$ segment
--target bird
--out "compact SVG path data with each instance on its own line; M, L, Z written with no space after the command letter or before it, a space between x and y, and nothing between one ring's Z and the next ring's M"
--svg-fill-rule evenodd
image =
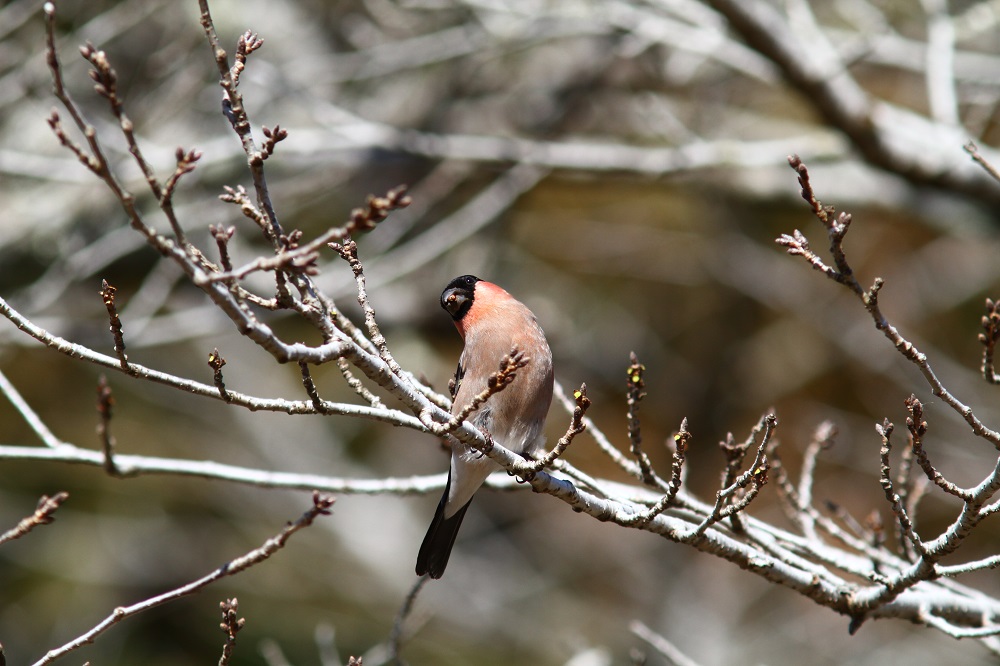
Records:
M531 310L499 286L472 275L463 275L449 282L440 296L441 306L449 313L464 343L453 385L451 415L457 414L486 388L489 377L496 373L502 360L515 348L524 354L527 364L505 390L493 395L467 418L488 438L515 453L533 459L544 446L543 428L552 399L554 377L551 351L543 331ZM453 439L448 479L443 494L419 551L416 566L416 575L439 579L445 571L459 529L474 495L490 474L502 468L483 453Z

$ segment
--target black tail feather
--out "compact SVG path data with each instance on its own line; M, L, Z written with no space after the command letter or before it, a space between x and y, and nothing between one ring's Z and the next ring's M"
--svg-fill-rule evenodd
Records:
M449 492L450 478L419 551L416 566L416 574L421 576L429 573L431 578L438 579L442 576L446 567L460 527L465 514L472 500L468 502L452 516L448 518L444 518L444 511Z

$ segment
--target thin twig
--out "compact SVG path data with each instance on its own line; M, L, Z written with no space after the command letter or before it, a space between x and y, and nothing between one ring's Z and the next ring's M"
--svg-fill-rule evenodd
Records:
M531 465L530 475L547 468L563 455L577 435L583 432L586 428L583 422L583 417L591 405L591 401L587 395L586 384L582 384L580 388L574 392L575 407L571 418L571 422L566 432L558 441L551 451Z
M89 154L69 139L61 127L59 116L54 110L48 122L61 142L77 155L78 159L105 183L115 196L128 216L131 226L142 234L148 243L163 254L168 255L177 248L174 242L157 234L155 230L144 222L137 209L134 196L124 188L110 168L102 146L97 136L96 128L87 121L64 85L61 67L55 43L55 5L51 2L47 2L42 6L46 17L47 60L53 81L55 95L70 114L79 130L86 138L89 149Z
M923 418L923 406L916 396L911 394L904 403L909 413L906 422L910 437L911 448L918 464L924 472L928 480L945 492L967 502L973 500L973 493L963 489L948 480L933 466L923 445L924 436L927 431L927 423Z
M995 370L994 356L997 343L1000 339L1000 302L987 298L985 302L986 313L982 318L981 322L985 333L979 334L979 341L984 346L981 370L984 378L990 384L1000 384L1000 375Z
M926 555L922 541L915 531L905 507L894 490L889 459L891 448L891 435L895 426L887 419L875 427L882 440L882 446L880 450L880 483L904 536L912 545L918 554Z
M299 362L300 371L302 379L303 385L313 404L319 413L324 413L323 408L323 402L319 395L311 374L308 364L304 362Z
M117 307L115 301L115 296L117 289L109 284L106 280L102 280L102 287L100 293L107 310L110 322L110 328L114 341L114 348L120 362L122 370L127 373L131 372L129 366L123 336L122 324L117 311Z
M337 366L349 387L371 406L377 409L383 409L384 405L379 397L370 391L354 374L350 369L350 364L342 358L337 360Z
M962 147L971 157L979 165L995 180L1000 182L1000 173L995 166L986 159L980 152L977 145L971 141Z
M631 460L615 447L601 429L593 422L591 418L584 415L582 419L582 424L604 454L621 469L632 476L637 476L641 473L636 463ZM571 399L561 384L557 380L554 384L554 396L571 415L576 409L575 400Z
M209 230L216 242L219 253L219 261L224 271L229 272L233 271L232 261L229 253L228 244L233 237L236 231L236 227L232 226L229 227L210 225Z
M175 214L172 203L172 196L179 178L184 174L194 170L195 165L201 154L194 150L186 153L180 148L177 153L177 167L169 180L166 188L162 187L152 167L144 155L135 136L134 123L125 113L123 100L118 96L117 75L110 63L105 52L95 48L89 41L81 50L81 54L94 68L88 73L95 82L95 91L107 99L113 114L117 120L130 152L143 174L152 193L166 216L178 242L183 246L187 245L186 236Z
M331 514L330 509L334 502L334 498L315 491L313 495L313 506L294 522L288 524L281 532L267 540L263 545L225 564L199 579L180 587L125 607L118 607L109 616L89 630L58 648L51 650L42 658L34 663L33 666L43 666L88 644L124 619L198 591L208 585L225 577L234 575L269 558L284 546L288 539L296 532L311 525L318 516Z
M237 633L245 627L245 619L238 617L238 601L236 597L220 602L220 607L223 619L220 627L226 635L226 641L223 647L223 651L219 661L219 666L227 666L230 662L235 646Z
M655 632L642 622L634 619L629 625L630 631L638 637L646 642L655 649L675 666L699 666L697 662L689 658L663 636Z
M403 377L403 371L392 355L388 348L388 344L377 322L374 309L367 292L364 269L357 253L357 243L349 238L342 244L331 243L330 246L337 251L350 266L355 277L357 288L357 299L365 314L365 322L371 340L379 352L381 358L395 375Z
M218 399L253 410L285 412L290 414L307 413L316 413L315 408L310 401L259 398L226 390L227 399L221 394L218 386L212 386L153 369L131 362L129 376L169 386L196 395ZM83 360L105 368L122 371L118 360L52 334L36 325L0 298L0 314L10 320L18 328L45 345L72 358ZM324 401L323 405L326 413L358 416L397 425L406 425L423 431L424 427L419 419L399 410L384 407L380 408ZM325 351L321 348L313 348L314 354L308 360L323 362L328 356L336 358L338 345L334 344Z
M60 447L62 443L21 395L3 372L0 370L0 390L7 398L31 429L47 447L54 449Z
M628 520L623 524L641 526L645 525L672 505L677 497L683 482L683 472L686 459L686 455L692 436L688 428L688 420L683 418L679 430L674 436L674 448L671 467L671 476L667 491L651 506L644 512L635 514L633 518Z
M37 504L36 509L33 514L23 519L13 528L0 535L0 544L22 537L38 526L50 524L55 520L55 512L69 496L68 492L62 491L51 497L43 494Z
M709 526L725 518L736 515L745 509L757 495L761 487L768 482L767 475L769 468L765 453L778 422L775 414L766 414L756 425L747 441L751 443L758 434L760 438L755 459L747 471L733 478L731 482L716 493L716 501L710 513L689 533L681 539L688 542L702 537ZM744 489L748 490L742 497L735 501L736 493Z
M248 31L245 35L241 36L237 49L237 60L239 64L231 70L226 51L222 48L208 4L208 0L199 0L201 23L210 46L221 78L219 83L224 92L223 110L240 140L247 158L247 163L253 179L258 201L265 218L269 238L277 250L277 239L284 234L271 200L263 169L264 156L257 148L252 134L250 122L244 106L242 95L238 92L239 74L245 65L247 55L263 45L263 41Z
M640 480L647 485L654 487L660 487L661 483L653 470L648 455L642 450L641 441L641 429L638 414L639 404L645 396L643 374L646 367L639 362L635 352L630 352L630 364L626 371L627 379L627 388L626 392L627 404L627 432L632 455L638 463L640 474Z
M213 378L215 386L221 399L228 403L232 403L234 400L233 395L229 393L225 385L223 377L222 368L226 365L226 361L217 348L216 348L209 354L207 363L213 369Z
M112 476L121 476L121 472L117 467L114 460L115 439L110 431L110 424L115 401L105 376L101 375L98 382L97 392L98 396L97 405L97 410L100 417L97 428L98 437L101 443L102 452L104 457L104 468L106 473Z
M394 620L388 643L388 662L395 665L402 665L400 654L406 621L413 609L417 598L420 592L429 579L429 576L425 575L418 578L406 596Z

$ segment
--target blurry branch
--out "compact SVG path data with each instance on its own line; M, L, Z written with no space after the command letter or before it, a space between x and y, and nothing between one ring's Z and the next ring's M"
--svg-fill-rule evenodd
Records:
M0 535L0 544L25 536L37 526L51 524L55 520L54 513L69 496L68 492L62 491L51 497L44 495L40 498L34 513L20 521L16 526Z
M674 666L698 666L698 663L687 656L663 636L655 632L643 623L637 620L633 620L629 626L631 632L651 646L665 658Z
M94 641L99 636L107 631L116 624L129 617L195 592L210 584L228 576L237 574L248 568L264 561L280 550L294 533L312 524L316 518L322 515L330 515L330 509L334 502L334 497L313 492L313 506L294 522L290 522L282 531L269 539L259 547L239 557L228 562L202 578L175 589L128 606L116 608L109 616L89 630L58 648L51 650L41 659L35 662L32 666L44 666Z
M946 126L958 126L960 119L958 99L954 70L956 31L952 18L948 13L946 0L922 0L922 4L927 15L927 58L926 79L927 97L930 107L930 115L936 122Z
M423 116L401 114L408 120L396 124L350 113L351 105L332 106L325 95L305 98L310 113L321 120L311 129L262 128L256 139L239 90L241 75L264 40L250 30L242 36L230 59L214 31L207 1L200 3L202 19L224 90L226 111L251 169L263 164L280 140L282 153L341 161L343 152L375 148L455 160L463 159L586 171L662 174L724 166L746 169L777 164L793 148L808 159L843 160L851 156L845 136L870 162L914 181L975 190L979 197L992 201L996 195L968 168L937 179L933 170L962 133L978 139L989 127L997 95L992 81L1000 56L972 40L996 23L984 2L950 15L942 3L925 2L924 12L910 12L910 26L867 2L860 8L839 6L814 16L809 1L780 5L763 1L606 3L607 12L593 12L583 0L536 7L528 15L516 6L458 0L437 5L375 13L366 20L373 37L359 38L348 24L331 28L346 51L315 56L295 51L288 60L292 85L312 89L379 94L380 84L399 75L422 76L429 91L445 83L455 87L451 100L427 104ZM499 90L525 91L524 75L561 45L595 47L572 67L556 68L544 83L532 82L529 104L502 104L493 112L502 115L494 127L522 130L519 136L484 128L481 135L464 128L484 125L465 121L477 114L475 99L483 94L483 87L457 85L444 78L481 61L524 60L524 67L512 62ZM714 86L720 75L787 98L786 81L822 116L812 123L771 110L757 112L734 99L720 101L703 125L685 116L686 99ZM881 98L854 73L859 65L871 65L904 75L914 94L926 95L928 114L904 110L904 103ZM583 89L600 117L613 105L625 112L598 123L573 123L541 111L521 114L538 96L543 107L559 105ZM726 129L757 114L792 138L769 141L758 136L734 136ZM277 220L269 195L255 174L254 193L267 225ZM9 160L10 168L44 170L20 154ZM438 133L420 132L431 113L445 125ZM913 24L928 35L927 41L902 37L917 33ZM214 149L206 164L217 164L224 158ZM652 80L634 87L636 71ZM154 178L162 193L171 188ZM493 29L493 25L512 25L517 29ZM627 76L604 76L609 70Z
M806 133L787 139L752 141L725 140L699 141L675 148L642 147L610 142L590 141L545 141L517 138L456 134L434 134L410 131L402 132L389 127L372 125L378 132L378 145L429 158L486 162L511 162L543 168L603 173L620 172L656 176L727 166L775 165L779 163L773 156L781 153L787 146L804 146L804 152L814 157L830 158L841 154L837 141L821 133ZM367 144L356 142L353 147L362 147Z
M977 164L981 166L994 180L1000 182L1000 175L995 166L982 155L978 147L974 142L970 141L963 148Z
M114 461L115 438L111 435L110 426L114 401L111 389L103 375L99 378L97 390L98 397L97 410L100 418L97 428L98 437L101 443L104 460L104 469L110 476L120 476L121 474Z
M387 646L387 662L394 665L401 664L400 657L400 651L403 640L406 621L412 612L418 595L426 583L430 580L429 576L425 575L417 579L406 596L394 620Z
M437 59L460 59L478 48L499 55L559 39L585 38L613 43L618 57L642 66L640 55L653 46L661 46L666 57L685 52L701 65L686 74L693 84L709 85L715 64L756 87L776 88L783 78L823 120L810 130L796 129L793 138L772 141L678 132L673 146L631 145L621 138L635 131L620 125L606 130L604 140L567 139L544 141L528 138L452 132L435 134L399 129L336 109L339 132L316 136L309 144L342 149L375 146L451 160L510 161L555 169L661 174L725 165L747 168L774 164L782 142L803 146L796 151L812 159L845 157L845 146L830 135L830 128L846 138L870 163L921 185L929 184L995 202L1000 196L984 175L962 163L955 148L990 125L974 117L980 107L990 108L989 93L974 92L998 65L997 54L962 50L956 47L958 18L947 15L937 3L927 3L930 29L928 43L904 40L893 30L878 31L860 21L856 30L823 26L806 1L780 8L763 0L706 0L703 4L655 2L644 5L622 2L610 3L614 10L580 19L577 3L569 2L538 11L530 21L511 12L510 20L524 23L526 39L503 40L470 27L456 35L463 47L436 50ZM382 76L426 63L434 33L410 40L397 40L340 57L345 60L379 64L364 72L346 64L316 75L361 81L374 69ZM851 71L859 61L922 73L930 112L926 117L864 88ZM623 92L606 85L597 87L594 104L600 105L603 94L629 110L625 117L645 118L639 95L623 103ZM745 111L737 103L718 110L734 119ZM662 106L675 111L684 105L668 94ZM677 82L664 75L660 85L668 89ZM490 6L491 13L504 14L504 8Z
M614 10L580 19L572 1L538 11L533 20L509 17L525 23L525 39L505 41L469 26L465 31L443 30L437 35L463 43L451 51L434 42L435 32L410 40L398 40L339 57L372 66L364 72L346 62L317 75L358 82L368 79L374 69L381 76L421 66L433 51L439 59L460 59L478 49L500 54L560 39L587 38L615 43L618 58L643 64L637 55L653 45L662 47L667 55L686 53L705 64L687 75L697 84L711 77L713 63L756 85L774 88L784 78L822 118L824 125L781 141L732 140L689 132L673 146L630 145L620 138L631 133L621 126L607 130L607 140L586 141L573 138L553 141L455 132L435 134L394 128L335 109L341 130L309 142L329 149L374 146L451 160L506 161L568 170L663 174L723 165L748 168L775 163L782 141L803 147L799 152L813 159L845 157L844 146L830 136L829 128L845 135L869 162L919 184L932 184L994 202L999 195L977 171L960 165L952 148L965 141L957 109L962 105L979 106L974 94L956 86L980 81L997 67L997 55L956 50L954 19L935 7L931 14L931 43L908 42L887 31L884 35L862 25L854 32L822 25L803 1L784 11L762 0L708 0L704 3L610 3ZM856 61L868 61L924 73L931 114L925 117L874 95L857 82L850 69ZM640 99L629 100L627 117L644 117ZM597 89L621 106L623 95L608 85ZM742 111L735 105L719 110L730 118ZM668 96L664 105L675 109L682 105ZM491 6L492 13L504 14L504 8ZM664 76L664 88L677 83Z
M920 116L876 97L861 87L849 71L847 64L828 34L819 26L807 2L795 3L807 15L795 25L789 17L764 0L704 0L720 13L747 45L773 62L785 78L829 125L842 131L861 154L872 164L901 175L916 184L937 186L996 203L1000 194L994 182L980 171L958 161L954 152L967 139L957 121L954 83L950 57L951 39L940 29L951 20L938 12L930 33L940 48L942 37L948 41L943 50L927 44L927 53L934 54L928 59L927 82L933 116ZM812 29L802 29L807 21Z
M238 618L238 601L235 597L219 603L223 619L220 627L226 635L226 643L224 644L222 656L220 657L219 666L225 666L230 663L235 646L237 633L245 627L245 618Z

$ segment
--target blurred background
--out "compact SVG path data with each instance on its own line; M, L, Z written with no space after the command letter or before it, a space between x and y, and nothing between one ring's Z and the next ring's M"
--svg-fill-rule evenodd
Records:
M358 240L371 298L392 350L402 365L444 391L461 344L437 297L450 278L470 272L501 285L533 308L550 338L560 382L570 390L585 381L595 405L589 413L614 442L626 449L624 386L630 350L647 366L642 435L655 464L668 470L667 440L685 416L694 435L688 491L711 499L724 461L716 443L730 432L742 440L766 409L777 410L783 460L794 472L815 428L827 418L840 428L837 445L822 455L814 497L835 502L861 521L874 510L892 524L878 479L878 421L906 419L902 401L913 392L925 402L931 459L956 483L974 483L993 467L995 454L927 390L918 372L893 350L852 295L774 245L774 237L800 227L819 251L828 241L803 200L786 157L801 154L820 199L855 214L845 248L863 285L882 275L881 306L901 332L928 354L940 379L991 427L1000 423L996 393L978 377L982 301L1000 287L996 206L1000 191L961 149L972 138L986 151L998 141L1000 2L927 0L747 1L766 31L739 22L729 3L664 0L641 2L438 0L293 1L215 0L211 10L227 51L248 27L265 40L243 74L241 88L258 140L261 124L290 131L265 167L283 226L313 235L344 221L366 195L408 183L415 203ZM860 664L991 663L982 646L895 621L870 622L849 637L847 619L717 559L642 532L603 525L549 497L484 491L472 507L446 576L422 590L403 655L410 664L631 664L637 649L654 665L668 662L628 630L639 619L701 664ZM41 2L14 1L0 5L0 295L44 329L112 355L100 280L116 285L130 361L209 383L208 352L223 352L227 387L253 396L305 399L298 368L281 366L240 336L174 266L143 245L108 190L59 145L45 122L55 101L45 61ZM29 663L91 627L113 610L190 581L258 545L310 506L309 494L166 476L114 479L95 468L0 458L0 531L32 512L39 495L70 491L55 523L0 548L0 639L10 664ZM331 517L296 535L274 559L190 597L129 619L71 658L105 664L208 663L221 651L218 602L236 595L247 623L235 650L237 664L333 664L364 653L373 664L414 577L415 554L440 492L425 496L340 496ZM151 222L167 229L76 49L88 40L108 53L142 145L163 178L171 172L177 146L204 152L199 168L182 182L174 204L191 239L215 257L208 225L235 225L234 263L246 262L267 248L247 219L217 198L225 185L251 187L240 144L221 113L218 77L194 1L127 0L59 5L58 43L68 85ZM118 451L353 479L443 473L448 458L433 437L348 418L253 413L111 373ZM0 323L0 367L60 439L97 450L96 369L46 349L8 323ZM330 253L317 281L346 311L357 314L351 271ZM6 400L0 406L0 445L41 445ZM954 515L956 505L932 494L921 503L920 528L935 536ZM593 475L621 478L583 434L568 459ZM323 397L356 401L334 367L314 374ZM770 485L750 514L788 528ZM286 315L270 321L288 339L317 343L316 333ZM960 551L958 562L998 552L994 528ZM553 405L548 440L559 438L570 417ZM997 577L983 574L964 581L997 596ZM269 296L268 277L250 281Z

